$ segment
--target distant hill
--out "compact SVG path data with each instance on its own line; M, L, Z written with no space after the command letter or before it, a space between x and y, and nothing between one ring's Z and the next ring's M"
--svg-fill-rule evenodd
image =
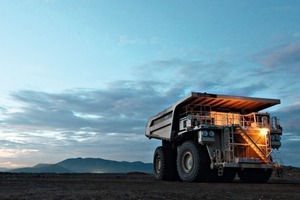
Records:
M5 172L10 170L8 168L0 167L0 172Z
M32 167L20 168L8 171L10 172L25 173L122 173L135 172L152 173L153 166L151 163L135 162L131 162L121 161L123 162L102 159L100 158L71 158L62 161L55 164L39 164Z
M26 173L71 173L73 172L63 167L56 164L39 164L33 167L20 168L11 170L9 172Z

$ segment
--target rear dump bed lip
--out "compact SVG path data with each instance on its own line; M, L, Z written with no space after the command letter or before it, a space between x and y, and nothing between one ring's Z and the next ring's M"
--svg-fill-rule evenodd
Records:
M279 99L261 98L253 97L237 96L231 95L213 94L203 93L191 92L190 96L189 96L182 100L178 102L176 106L183 106L189 104L200 104L210 106L217 109L219 108L224 109L226 109L243 114L245 114L253 112L257 112L281 103Z

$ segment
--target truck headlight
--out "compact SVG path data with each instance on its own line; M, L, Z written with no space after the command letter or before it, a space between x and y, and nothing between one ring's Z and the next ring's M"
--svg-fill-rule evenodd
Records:
M209 131L209 135L210 137L214 137L215 133L214 131Z
M202 136L207 137L208 136L208 132L206 131L202 131Z

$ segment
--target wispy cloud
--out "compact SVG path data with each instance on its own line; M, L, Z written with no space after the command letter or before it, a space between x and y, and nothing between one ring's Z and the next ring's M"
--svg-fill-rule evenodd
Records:
M19 91L12 93L11 97L22 106L16 111L12 112L8 109L4 109L3 118L1 122L1 133L0 137L6 144L5 149L15 149L15 156L9 159L14 159L17 155L21 156L22 149L33 147L37 150L29 153L37 155L56 153L61 149L59 156L63 156L63 159L69 156L90 156L105 157L113 159L134 160L138 159L149 162L153 156L144 157L153 153L153 143L149 143L144 135L147 121L150 116L169 106L169 102L178 98L165 96L156 89L156 82L148 82L119 81L110 84L106 89L93 90L85 89L80 89L67 91L60 93L51 93L27 90ZM77 147L81 149L81 153L76 151ZM8 155L9 152L2 152L3 154ZM8 156L1 156L7 160ZM22 155L24 159L27 155Z
M300 132L300 123L298 122L300 118L300 102L298 102L291 105L286 106L282 108L281 108L274 113L280 117L285 126L284 130L287 132L291 132L298 133Z
M300 60L300 42L296 40L296 42L280 45L271 48L261 52L254 55L253 54L253 59L258 61L261 65L269 68L270 70L274 68L287 69L294 71L295 69L298 73L300 70L300 66L299 68Z
M293 102L298 101L299 95L294 92L300 90L298 78L300 71L300 41L295 41L293 42L287 43L279 45L276 45L271 48L264 50L262 50L257 53L251 55L250 60L253 64L257 66L252 72L250 76L262 81L262 82L268 86L268 91L285 100L285 102Z
M186 95L186 92L192 91L196 91L214 93L224 93L250 96L267 89L268 83L262 80L253 78L253 70L245 70L243 66L239 66L226 60L220 60L208 62L201 60L189 60L175 58L171 59L150 61L141 66L137 66L134 70L135 76L147 80L156 80L160 83L161 91L172 93L176 91L181 93L181 95Z
M108 131L115 132L130 132L129 127L139 127L144 125L147 118L151 113L152 110L157 110L154 103L161 101L164 97L153 87L151 87L151 82L143 82L121 81L112 83L106 90L97 90L79 89L57 94L26 90L15 92L11 95L14 99L23 105L20 112L7 113L5 121L5 125L15 125L48 128L64 129L68 130L75 131L85 128L99 132L104 132ZM117 124L117 126L111 126L111 124ZM127 129L122 128L127 126Z
M158 44L159 42L158 38L157 37L153 37L149 39L139 38L130 37L126 35L123 35L119 37L119 44L122 45L139 45L154 44Z

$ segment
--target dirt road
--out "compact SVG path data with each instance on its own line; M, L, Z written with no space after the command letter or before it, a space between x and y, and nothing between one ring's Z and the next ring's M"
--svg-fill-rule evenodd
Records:
M284 199L293 200L300 199L300 176L288 175L283 178L272 177L266 184L249 184L241 183L238 179L231 183L191 183L155 181L152 175L146 174L16 174L2 173L0 176L0 199L116 199L120 200L125 199L214 199L243 199L247 200L256 199Z

